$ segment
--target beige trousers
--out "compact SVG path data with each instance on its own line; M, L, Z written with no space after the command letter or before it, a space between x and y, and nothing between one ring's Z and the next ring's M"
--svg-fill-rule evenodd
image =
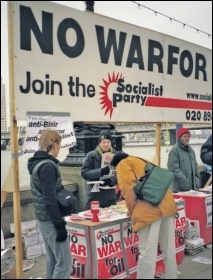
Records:
M137 270L137 279L154 279L155 274L156 262L157 258L158 242L159 242L162 253L165 269L163 279L177 279L177 265L176 260L175 237L175 217L166 217L158 220L154 222L148 226L139 230L138 232L139 240L139 250L140 254L138 259Z

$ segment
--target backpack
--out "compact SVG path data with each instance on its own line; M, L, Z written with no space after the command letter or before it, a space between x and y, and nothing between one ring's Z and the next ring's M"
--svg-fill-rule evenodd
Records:
M174 179L174 174L170 171L166 169L157 166L151 163L147 162L145 168L145 175L141 177L137 183L134 188L134 191L139 199L141 200L143 199L149 202L154 205L158 205L163 199L166 193Z

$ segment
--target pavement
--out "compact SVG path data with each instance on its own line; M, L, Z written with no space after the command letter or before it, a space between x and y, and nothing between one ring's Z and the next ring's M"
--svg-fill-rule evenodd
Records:
M203 251L198 253L192 256L186 255L184 255L184 256L181 263L178 267L178 279L212 279L212 263L208 264L210 263L207 262L212 261L212 249L206 247L210 247L211 246L206 246ZM24 279L36 279L40 278L45 279L45 255L43 255L43 256L35 258L35 262L36 262L35 266L28 270L24 272ZM192 260L196 258L203 262L200 262L194 261ZM7 279L11 279L13 278L9 278Z

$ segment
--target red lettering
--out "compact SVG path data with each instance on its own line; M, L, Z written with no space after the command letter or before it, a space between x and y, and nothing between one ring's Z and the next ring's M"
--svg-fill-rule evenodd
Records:
M80 245L73 243L72 244L70 248L71 252L76 255L79 255L86 256L86 247L84 245Z
M182 227L186 225L186 218L184 217L179 218L181 219L176 219L175 223L176 221L176 228Z
M130 235L126 237L128 238L124 238L124 242L127 247L128 247L132 245L136 245L134 244L138 243L138 241L139 239L137 234L133 234L135 235Z
M107 256L122 250L121 242L119 241L117 241L113 244L107 244L106 246L99 248L97 248L98 253L101 258L105 256Z

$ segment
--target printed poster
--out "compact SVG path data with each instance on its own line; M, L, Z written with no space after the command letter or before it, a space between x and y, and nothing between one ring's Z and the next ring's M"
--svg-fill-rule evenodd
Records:
M41 135L44 131L48 129L52 129L56 130L62 136L61 149L72 148L76 143L76 139L74 131L72 122L69 113L60 113L40 112L29 112L27 115L27 120L26 133L22 150L24 154L28 154L35 153L38 149L38 141Z
M123 249L122 245L120 227L120 222L119 224L111 225L94 231L95 244L95 248L97 256L97 260L96 269L93 276L93 279L123 279L126 275L126 269L124 259Z
M136 279L137 266L138 256L139 256L138 239L139 239L137 233L133 234L132 233L132 222L130 221L129 221L122 223L122 226L121 226L123 233L123 240L125 251L126 258L128 270L129 275L130 274L129 278Z
M207 196L205 199L206 212L207 218L207 222L206 226L209 227L213 226L212 225L212 196Z
M71 274L71 279L90 279L90 265L91 257L88 253L89 251L88 244L89 246L89 241L86 235L85 229L74 227L67 226L68 236L70 245L70 249L72 256L72 266L73 270Z

